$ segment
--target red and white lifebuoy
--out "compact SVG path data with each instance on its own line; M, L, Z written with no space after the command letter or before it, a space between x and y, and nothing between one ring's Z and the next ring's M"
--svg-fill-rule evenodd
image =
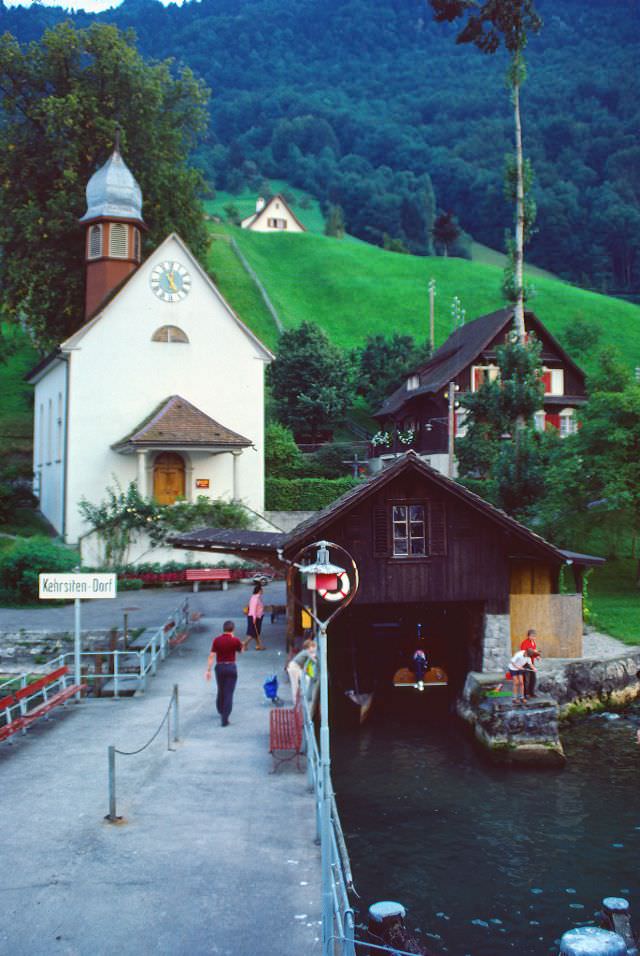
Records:
M317 592L322 599L333 602L342 600L350 593L351 585L347 572L342 572L337 577L337 584L338 586L336 590L331 590L319 588Z

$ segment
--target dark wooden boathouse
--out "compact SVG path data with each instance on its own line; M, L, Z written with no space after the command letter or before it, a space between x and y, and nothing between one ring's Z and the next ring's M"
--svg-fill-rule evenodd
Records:
M356 669L363 684L389 680L395 669L407 662L420 632L434 662L447 669L453 689L460 690L469 671L503 671L513 649L529 626L536 627L544 656L577 657L582 651L582 571L586 567L601 563L601 559L559 549L428 465L411 450L287 534L254 531L240 532L204 529L174 537L171 544L185 549L225 552L283 567L306 545L323 538L345 547L356 561L360 576L360 588L352 604L330 625L330 668L352 685L349 674ZM300 626L300 615L294 611L292 588L300 588L300 575L288 571L290 637ZM576 590L573 594L559 594L562 566L569 566L573 573L563 576Z

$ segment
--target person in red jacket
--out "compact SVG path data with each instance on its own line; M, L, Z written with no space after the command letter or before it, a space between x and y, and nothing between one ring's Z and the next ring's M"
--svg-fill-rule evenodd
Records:
M525 669L524 674L524 695L528 698L537 696L535 692L536 688L537 676L535 668L537 659L541 656L538 650L536 641L537 631L531 627L527 632L525 639L521 642L520 649L523 651L529 651L530 662L531 666Z
M205 674L206 680L210 682L213 662L216 658L215 671L217 689L216 708L221 717L221 723L224 728L229 725L229 716L232 710L233 696L237 680L236 653L242 653L245 645L234 635L235 625L233 621L227 619L223 626L223 633L213 640Z

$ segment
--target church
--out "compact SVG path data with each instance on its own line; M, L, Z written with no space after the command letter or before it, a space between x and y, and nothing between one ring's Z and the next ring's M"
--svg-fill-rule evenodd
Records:
M67 544L80 545L85 563L98 556L86 547L88 529L78 507L83 497L96 505L105 499L107 487L125 489L135 480L141 495L169 505L179 499L194 501L200 495L242 503L261 514L264 507L264 370L274 356L230 308L204 269L177 234L170 234L143 263L141 256L143 221L141 189L116 147L106 163L92 176L86 188L87 210L80 221L84 227L85 311L81 327L29 372L28 380L34 385L34 488L43 514Z

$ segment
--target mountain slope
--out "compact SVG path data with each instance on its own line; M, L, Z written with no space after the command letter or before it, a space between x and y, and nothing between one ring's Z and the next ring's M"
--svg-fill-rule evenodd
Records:
M233 192L264 177L283 178L328 202L342 204L350 233L381 245L385 232L419 252L429 249L428 217L424 199L432 182L438 207L453 211L471 236L495 248L502 248L504 230L511 225L512 211L502 195L503 161L513 139L511 110L504 84L505 55L484 56L473 48L455 45L455 26L433 24L426 0L384 0L380 5L354 0L212 0L163 8L153 0L129 0L97 19L137 30L141 52L154 57L174 56L189 64L212 88L212 133L198 157L215 186ZM528 253L532 261L556 274L602 290L640 291L640 148L637 144L640 96L638 0L536 0L546 24L527 47L528 78L522 96L525 148L533 163L539 223ZM1 25L25 41L38 36L44 25L69 16L35 4L30 10L0 8ZM94 21L87 13L71 18L81 26Z
M285 327L295 327L303 321L313 321L325 329L334 342L345 349L363 344L369 334L391 335L395 330L423 341L428 337L428 284L431 277L436 279L436 345L440 345L452 330L451 303L454 296L460 297L467 321L502 306L502 270L495 266L451 258L419 257L388 252L367 244L334 239L309 233L302 235L264 235L226 227L263 283ZM578 318L601 329L598 349L606 344L617 345L630 368L640 367L640 308L630 303L589 292L552 278L537 275L533 281L536 292L529 305L562 344L566 344L565 333ZM236 293L231 284L240 263L228 263L226 272L218 251L220 243L213 243L209 263L223 292L233 306ZM237 301L239 314L272 347L278 348L276 327L261 314ZM595 354L573 357L588 371L594 368ZM214 233L222 227L211 224Z

